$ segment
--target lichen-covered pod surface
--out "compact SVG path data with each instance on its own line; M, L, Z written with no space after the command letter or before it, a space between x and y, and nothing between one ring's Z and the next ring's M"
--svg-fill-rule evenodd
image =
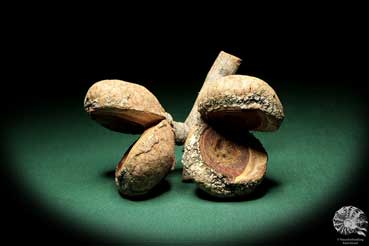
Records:
M284 118L284 114L283 107L277 95L271 86L264 81L256 77L241 75L229 75L216 80L199 95L199 104L198 109L204 121L223 128L247 130L266 131L274 131L278 129Z
M231 135L214 129L205 123L201 123L194 127L190 132L185 144L183 157L182 159L184 176L188 181L189 177L195 181L201 189L214 196L221 197L234 197L241 196L251 193L262 180L266 172L268 156L260 142L251 134L247 132L241 135Z
M138 140L128 150L124 155L122 159L117 166L115 174L115 182L121 194L128 196L142 195L148 192L160 182L168 173L175 162L175 146L173 129L167 121L168 120L163 120L158 124L146 130Z
M127 82L120 80L102 80L92 85L87 92L84 102L84 107L86 111L92 118L102 125L112 130L125 133L132 133L136 134L141 133L146 129L158 123L165 118L165 111L155 96L147 89L143 86L133 83Z

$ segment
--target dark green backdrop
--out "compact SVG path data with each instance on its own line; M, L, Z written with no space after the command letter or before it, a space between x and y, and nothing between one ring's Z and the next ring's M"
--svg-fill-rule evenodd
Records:
M353 205L369 213L365 199L367 195L366 180L367 172L367 92L362 74L365 65L356 58L362 54L354 27L344 28L345 20L339 25L326 28L320 24L312 28L308 23L284 32L279 28L264 28L248 29L243 25L235 32L239 35L225 35L223 40L213 37L207 25L197 36L185 27L176 32L171 29L161 32L155 28L144 31L140 28L107 30L105 26L101 35L96 34L97 23L88 30L81 28L30 29L27 41L18 45L9 61L17 65L11 72L12 78L2 92L6 99L2 123L1 140L2 176L1 181L2 202L6 225L4 235L14 242L21 240L68 243L72 241L99 243L115 242L124 243L182 243L186 244L203 243L239 244L254 243L274 243L289 244L318 243L323 239L330 243L336 242L337 236L332 224L333 215L341 206ZM83 110L83 98L89 87L98 80L112 78L143 84L154 93L167 111L178 121L183 121L190 110L209 68L221 49L244 59L238 73L256 76L266 80L277 92L285 108L286 117L280 130L274 133L254 133L268 151L269 159L266 179L247 200L222 201L208 197L197 189L195 183L181 183L181 147L176 148L177 166L150 196L140 201L124 199L116 191L113 178L113 170L125 151L139 137L112 132L91 121ZM249 23L240 16L239 23Z
M95 236L115 241L146 242L256 242L292 231L328 208L337 209L352 202L341 197L350 190L361 175L367 132L363 114L365 110L360 90L345 90L344 86L331 87L321 82L321 86L312 86L297 80L272 80L285 107L286 118L280 130L275 133L255 133L267 150L270 158L266 179L253 196L243 201L223 202L209 197L197 190L196 185L181 182L181 161L182 146L176 149L177 167L149 198L139 201L125 200L116 191L113 179L113 170L123 154L138 136L121 134L110 131L90 120L83 110L83 91L76 97L48 105L47 109L35 107L11 120L7 135L8 155L12 157L13 165L11 169L25 193L38 201L40 209L53 213L56 221L74 230L81 229ZM148 84L165 108L178 120L183 121L191 107L196 95L195 91L184 86L162 85ZM199 88L202 81L194 82ZM331 224L330 218L322 223ZM336 210L331 210L332 217Z

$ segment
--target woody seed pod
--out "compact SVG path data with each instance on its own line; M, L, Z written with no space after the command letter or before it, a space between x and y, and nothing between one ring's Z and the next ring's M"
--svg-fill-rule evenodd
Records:
M199 104L198 109L204 121L213 126L224 129L228 128L230 130L234 129L241 130L270 131L274 131L278 129L284 118L283 106L274 90L264 81L255 77L242 75L230 75L221 78L215 81L203 91L199 96Z
M137 134L141 133L146 129L158 123L165 118L165 111L155 96L143 86L136 84L119 80L102 80L92 85L86 95L84 102L84 108L92 118L105 127L112 130L124 133L130 133Z
M182 161L185 174L192 178L199 186L204 191L214 196L221 197L234 197L246 195L252 191L262 180L266 172L267 162L267 154L260 142L254 136L247 132L240 134L231 134L216 130L205 123L201 123L194 127L190 132L186 141Z
M175 155L174 149L175 147L173 130L167 120L163 120L158 124L146 130L138 140L137 142L133 144L127 152L126 152L116 168L115 177L116 184L120 193L127 196L133 196L142 195L148 192L162 180L168 173L175 162Z

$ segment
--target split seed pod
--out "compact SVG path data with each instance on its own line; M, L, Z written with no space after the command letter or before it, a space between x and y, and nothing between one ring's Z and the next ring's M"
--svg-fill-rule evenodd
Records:
M146 130L138 140L137 142L132 145L124 155L116 168L115 177L116 184L121 194L128 196L133 196L142 195L148 192L162 180L168 173L175 162L175 154L174 150L175 146L173 129L167 121L168 120L163 120L158 124Z
M260 142L254 136L247 132L240 134L230 134L223 131L216 130L205 123L201 123L194 127L190 132L185 144L184 152L182 160L184 172L192 178L198 184L201 189L214 196L221 197L234 197L246 195L252 191L262 180L266 172L267 162L267 154Z
M86 95L84 102L84 107L91 117L91 118L107 128L119 132L137 134L141 133L148 128L158 123L165 118L165 111L155 96L147 89L140 85L119 80L102 80L91 86Z
M284 118L283 106L274 90L264 81L256 77L241 75L229 75L212 82L212 86L207 87L199 96L199 104L198 109L204 121L214 126L221 128L244 130L273 131L278 129Z

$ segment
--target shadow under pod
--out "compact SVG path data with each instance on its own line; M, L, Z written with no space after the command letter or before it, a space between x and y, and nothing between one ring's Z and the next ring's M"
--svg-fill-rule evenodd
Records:
M196 188L195 193L196 196L201 199L204 200L215 202L242 202L247 201L256 200L261 198L273 189L281 185L280 183L270 178L266 177L265 177L261 184L255 188L255 189L251 194L240 197L232 198L221 198L212 196L207 193L199 188Z
M170 191L171 187L170 183L165 179L163 180L151 190L147 193L143 195L134 196L132 197L126 196L118 192L121 197L132 201L143 201L153 199L158 197L169 191Z
M143 195L140 195L131 197L124 195L117 191L122 198L127 199L133 201L142 201L156 198L167 192L171 189L171 186L169 182L165 179L162 180L162 181L151 190L147 193ZM112 182L116 182L114 181L115 175L115 170L107 170L109 171L105 171L100 175L104 178L110 179Z
M115 176L115 170L110 170L103 172L101 176L105 178L111 179L114 180Z

